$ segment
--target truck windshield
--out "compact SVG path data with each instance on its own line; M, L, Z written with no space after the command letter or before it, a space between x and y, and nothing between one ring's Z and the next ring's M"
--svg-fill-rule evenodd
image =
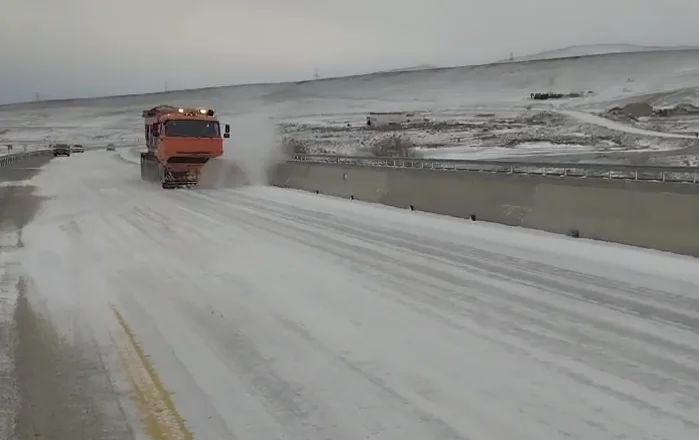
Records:
M165 123L165 136L174 137L219 137L220 128L219 127L219 122L195 120L172 120Z

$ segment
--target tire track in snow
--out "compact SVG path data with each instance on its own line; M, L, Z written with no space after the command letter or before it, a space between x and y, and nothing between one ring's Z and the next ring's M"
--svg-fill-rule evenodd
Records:
M14 313L17 303L17 293L16 286L18 279L12 272L14 264L8 259L8 255L10 246L8 242L12 240L14 234L6 235L0 231L0 362L0 438L10 440L16 439L15 418L18 411L20 402L15 373L13 354L15 350L17 341L16 326L14 320Z
M0 346L0 439L14 440L18 434L16 426L18 412L21 404L20 400L15 361L15 354L18 342L17 325L15 321L15 313L19 296L18 285L20 278L18 256L18 251L23 247L22 229L34 216L40 205L40 198L33 195L34 187L25 185L26 181L38 173L43 165L51 160L46 157L39 157L22 164L6 167L0 170Z

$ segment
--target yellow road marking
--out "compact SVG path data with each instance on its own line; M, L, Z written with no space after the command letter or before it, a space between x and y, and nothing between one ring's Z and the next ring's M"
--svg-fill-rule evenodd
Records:
M118 347L119 357L133 387L133 397L141 414L147 435L154 440L194 440L193 434L186 425L184 420L177 410L170 393L166 389L141 345L137 340L133 331L113 304L112 309L126 337Z

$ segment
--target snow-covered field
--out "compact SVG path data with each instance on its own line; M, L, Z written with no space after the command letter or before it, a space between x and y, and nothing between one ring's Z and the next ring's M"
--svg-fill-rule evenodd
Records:
M26 152L37 151L47 148L45 145L35 144L21 144L17 146L13 146L13 148L9 148L5 145L0 145L0 156L5 156L9 154L14 154Z
M615 438L689 440L699 439L699 260L669 254L515 228L473 222L268 187L169 192L139 179L139 167L125 160L133 150L125 148L115 152L96 151L52 161L29 182L45 200L36 217L23 229L21 248L14 250L14 265L5 269L15 278L23 276L32 305L47 312L63 337L73 345L92 340L118 389L129 383L138 405L125 404L123 420L168 439L453 439L488 440L537 439L610 439ZM9 304L13 291L0 289Z
M141 143L142 131L140 111L147 107L163 103L214 107L224 121L234 122L238 116L252 113L269 117L279 125L279 141L291 141L303 151L318 153L364 154L393 131L365 129L363 120L369 111L418 111L427 121L395 130L415 144L415 152L427 157L498 158L546 155L559 158L633 160L642 152L652 164L656 159L670 163L680 157L687 158L699 157L699 148L690 133L699 131L699 115L677 118L652 118L651 122L614 121L599 116L611 108L640 100L662 108L682 104L699 105L699 50L656 51L639 47L640 52L504 63L480 66L387 72L361 76L294 83L252 85L146 95L44 103L31 103L0 107L0 144L62 141L104 145L108 142L129 145ZM529 98L533 92L584 93L583 97L538 101ZM580 47L556 52L555 56L582 55ZM587 52L622 50L603 48L586 48ZM236 148L234 135L229 144Z
M271 143L292 141L308 151L363 155L386 136L398 135L414 143L416 154L441 158L498 159L626 160L633 157L697 166L697 147L690 116L638 120L610 117L606 110L641 98L656 106L698 103L699 51L650 52L381 74L289 84L255 85L142 96L0 106L0 145L33 148L52 142L81 143L101 150L51 160L40 173L24 181L2 181L0 235L0 438L143 440L147 439L472 440L644 439L696 440L699 434L699 259L479 222L467 221L264 186L171 191L141 180L137 163L142 133L141 109L161 103L212 106L234 129L224 158L262 172ZM367 111L420 111L428 119L396 130L367 130L362 127ZM545 101L527 99L533 91L594 91L583 98ZM114 153L100 149L109 142L120 146Z
M697 49L697 46L680 46L676 47L660 46L644 46L629 44L597 44L595 45L576 45L518 57L513 57L512 61L527 61L573 57L595 55L600 55L618 53L641 52L653 52L667 50L688 50Z

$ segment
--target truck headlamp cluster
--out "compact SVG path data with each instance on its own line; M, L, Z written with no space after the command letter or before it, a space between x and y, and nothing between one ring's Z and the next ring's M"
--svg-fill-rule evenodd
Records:
M211 109L207 109L203 108L198 110L190 109L179 108L178 111L181 114L192 115L192 116L197 113L204 115L213 116L215 112Z
M163 114L173 113L176 111L179 115L192 116L203 115L205 116L214 117L215 113L214 109L203 108L199 109L195 108L177 108L166 106L162 106L160 107L156 107L152 109L143 111L141 116L144 118L152 117L156 116L159 112Z

